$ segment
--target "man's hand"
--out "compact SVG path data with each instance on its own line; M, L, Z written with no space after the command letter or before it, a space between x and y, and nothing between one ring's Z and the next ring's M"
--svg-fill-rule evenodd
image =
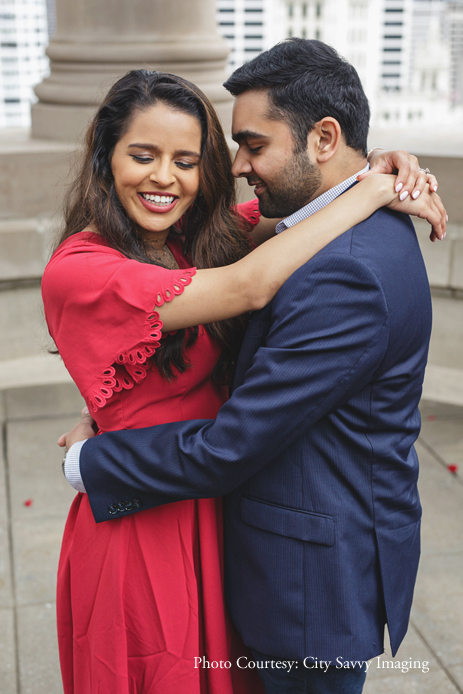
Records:
M372 174L376 173L397 174L397 178L395 191L401 195L399 196L402 202L410 195L415 201L420 195L428 184L430 191L436 193L438 186L438 182L434 175L421 168L417 157L404 150L386 151L378 148L373 150L369 153L368 160L371 170L358 176L359 181Z
M73 444L93 437L95 436L95 431L93 427L95 423L89 412L88 408L86 406L81 413L81 420L68 432L59 437L57 444L61 447L65 447L69 450Z

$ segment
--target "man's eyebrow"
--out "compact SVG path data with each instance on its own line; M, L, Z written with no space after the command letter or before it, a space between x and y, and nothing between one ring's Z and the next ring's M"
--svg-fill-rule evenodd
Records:
M236 133L232 133L232 139L238 143L244 140L249 138L254 139L266 138L267 136L262 133L257 132L249 130L244 130Z
M130 148L139 148L144 149L157 150L158 148L157 146L151 143L133 143L127 146ZM186 150L176 150L174 153L175 156L192 156L200 158L200 154L197 152Z

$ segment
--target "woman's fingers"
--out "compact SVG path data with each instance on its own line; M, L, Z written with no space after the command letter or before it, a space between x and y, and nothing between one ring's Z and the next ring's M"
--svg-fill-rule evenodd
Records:
M422 169L418 169L415 180L410 182L410 186L409 188L412 199L416 200L419 196L424 191L428 181L428 176L427 172Z
M395 190L399 195L400 199L403 200L411 193L411 187L416 179L417 171L418 173L419 163L416 157L404 151L399 151L393 154L396 154L396 159L394 162L398 171L395 188Z
M430 172L427 176L427 182L429 186L431 191L436 192L437 192L438 187L438 183L437 178L432 174Z
M414 215L426 220L431 226L431 232L430 237L432 241L437 238L441 239L445 238L447 217L445 209L440 198L437 194L430 191L428 185L426 185L422 194L414 200L409 195L402 201L398 200L397 203L393 203L392 208L404 213Z
M439 198L434 193L432 199L428 204L424 205L422 211L418 214L421 218L426 219L431 226L431 233L430 237L432 241L436 237L442 240L445 238L446 230L446 215L445 210Z

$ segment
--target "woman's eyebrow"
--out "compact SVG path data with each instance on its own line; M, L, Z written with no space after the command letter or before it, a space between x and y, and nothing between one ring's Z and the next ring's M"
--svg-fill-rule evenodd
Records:
M128 148L138 148L145 149L158 150L159 148L155 145L151 143L133 143L129 145L128 144ZM197 152L186 150L177 150L173 153L177 156L192 156L200 158L200 154Z
M176 150L174 154L178 156L193 156L199 158L200 158L200 154L197 152L186 150Z
M151 143L134 143L127 146L130 148L136 148L153 149L157 149L157 147Z

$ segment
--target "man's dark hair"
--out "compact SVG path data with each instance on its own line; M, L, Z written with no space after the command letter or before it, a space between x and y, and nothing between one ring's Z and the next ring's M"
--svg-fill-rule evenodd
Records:
M347 146L366 155L370 113L368 101L355 68L337 53L334 48L320 41L292 38L276 45L234 71L223 86L235 97L249 90L268 89L270 105L269 117L287 122L292 131L298 150L306 150L307 136L317 122L327 116L335 118L339 123Z

